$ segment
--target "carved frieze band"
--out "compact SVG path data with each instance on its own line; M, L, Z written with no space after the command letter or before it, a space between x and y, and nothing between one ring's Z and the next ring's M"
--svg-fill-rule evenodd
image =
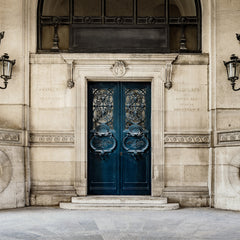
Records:
M51 132L45 133L40 132L36 133L30 133L30 135L29 140L31 145L43 145L47 146L56 145L63 146L61 145L73 146L74 144L74 135L73 133L59 132L49 133Z
M8 130L0 130L0 144L8 144L21 145L22 143L22 133L20 131Z
M237 144L240 144L240 131L233 131L231 132L222 132L218 133L218 144L225 144L230 145L235 144L233 145Z
M207 147L210 145L211 141L211 135L209 134L165 134L164 141L165 145L168 146L175 145L180 146L191 145L196 146L202 145Z

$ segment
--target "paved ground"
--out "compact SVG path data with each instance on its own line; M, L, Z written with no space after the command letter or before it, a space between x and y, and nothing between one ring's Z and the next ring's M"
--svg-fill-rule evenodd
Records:
M142 211L130 210L132 211L122 210L109 211L97 210L99 211L64 210L56 208L31 208L12 210L4 210L0 211L0 240L61 240L117 240L121 239L132 240L154 240L163 239L161 240L205 239L240 240L240 212L235 212L218 210L205 208L197 209L183 209L171 211L154 211L148 210Z

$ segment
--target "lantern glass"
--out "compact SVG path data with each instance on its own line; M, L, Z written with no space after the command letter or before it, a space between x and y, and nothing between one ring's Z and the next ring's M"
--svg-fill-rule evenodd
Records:
M231 61L233 62L229 62L227 66L228 78L230 80L232 79L237 80L239 77L239 72L240 64L236 61Z
M236 56L233 54L232 55L230 58L231 61L227 62L224 62L225 65L227 70L228 80L233 81L235 81L239 79L240 67L240 59Z
M238 62L236 62L236 75L234 76L238 77L235 79L239 79L240 67L240 63Z
M11 61L7 60L3 60L3 76L4 76L9 79L11 78L12 73L12 69L13 63Z

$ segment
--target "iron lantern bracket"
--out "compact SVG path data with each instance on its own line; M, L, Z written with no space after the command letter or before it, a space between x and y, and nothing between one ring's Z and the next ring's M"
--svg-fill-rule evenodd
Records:
M2 79L4 79L4 87L1 87L0 85L0 89L6 89L8 84L8 78L4 77L6 76L1 76Z
M239 91L240 89L240 88L235 89L235 83L236 85L235 81L235 80L231 82L233 92L234 91Z

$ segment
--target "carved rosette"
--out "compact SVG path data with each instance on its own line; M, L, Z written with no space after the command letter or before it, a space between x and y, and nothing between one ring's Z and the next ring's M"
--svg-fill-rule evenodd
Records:
M114 76L118 77L122 77L126 74L127 70L126 63L125 65L124 61L119 60L117 61L112 65L111 70Z
M12 165L10 160L8 156L2 151L0 151L0 193L4 191L8 186L11 180L13 172Z

